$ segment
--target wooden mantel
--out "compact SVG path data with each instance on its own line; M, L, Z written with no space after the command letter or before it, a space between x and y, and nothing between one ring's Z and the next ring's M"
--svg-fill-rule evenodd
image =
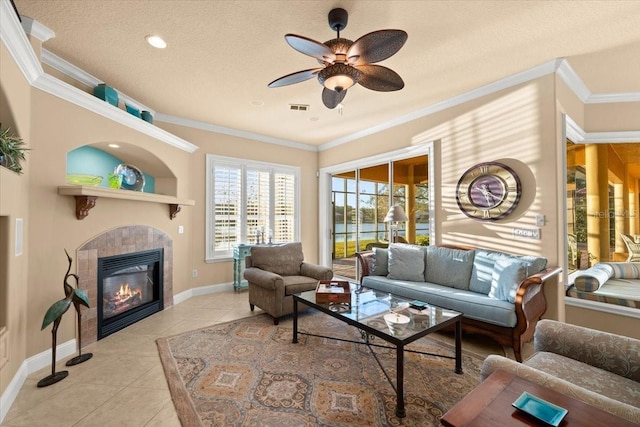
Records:
M68 186L58 186L58 194L65 196L74 196L76 201L76 216L78 220L84 219L88 214L90 209L94 207L97 199L101 197L125 200L166 204L169 206L169 215L171 219L174 219L183 206L194 206L196 201L187 199L179 199L173 196L164 195L117 189L92 186L68 185Z

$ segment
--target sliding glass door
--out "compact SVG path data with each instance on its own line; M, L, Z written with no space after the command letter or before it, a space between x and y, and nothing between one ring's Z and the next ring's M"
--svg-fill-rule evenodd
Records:
M356 252L372 249L374 247L387 247L392 236L390 232L392 226L396 241L423 244L429 244L429 197L427 155L422 155L331 174L332 229L332 267L336 275L357 280ZM407 222L386 223L385 218L390 208L395 205L401 206L408 216Z

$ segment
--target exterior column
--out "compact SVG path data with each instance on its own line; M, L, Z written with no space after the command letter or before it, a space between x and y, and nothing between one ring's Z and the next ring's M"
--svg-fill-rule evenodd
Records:
M406 214L409 219L406 224L406 232L407 240L411 243L415 243L416 234L415 211L416 204L415 201L415 197L416 193L415 188L415 180L414 165L410 165L408 169L408 183L406 187L406 193L407 207Z
M620 235L628 227L628 223L627 219L628 215L628 197L625 198L625 192L628 196L628 190L624 184L616 183L614 186L614 207L615 221L614 225L615 235L615 248L614 252L621 253L626 252L626 247Z
M585 148L587 207L587 240L588 256L592 258L591 263L594 264L601 261L608 261L610 257L609 252L609 213L608 190L608 148L606 144L588 144Z

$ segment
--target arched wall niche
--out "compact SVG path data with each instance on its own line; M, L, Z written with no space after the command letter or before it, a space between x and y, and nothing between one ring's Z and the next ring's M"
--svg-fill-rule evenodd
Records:
M154 180L153 193L173 196L177 196L177 179L175 174L169 166L160 158L156 154L141 147L130 143L119 141L102 141L98 142L94 142L79 146L73 148L70 152L79 148L88 147L96 149L106 153L120 160L124 163L132 164ZM118 145L116 147L109 145Z

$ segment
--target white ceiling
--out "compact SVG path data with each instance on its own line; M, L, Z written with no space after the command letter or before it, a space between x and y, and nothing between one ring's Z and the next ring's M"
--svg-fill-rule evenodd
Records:
M593 93L640 92L640 1L431 1L243 0L120 0L98 1L74 0L14 0L20 14L33 18L56 33L43 47L159 113L290 141L318 146L360 132L557 58L565 58ZM329 10L339 6L349 11L349 24L340 36L353 40L373 30L402 29L408 33L408 41L396 55L380 63L396 71L404 79L405 88L397 92L374 92L356 84L345 97L343 115L322 105L321 87L315 79L282 88L269 89L266 84L283 75L318 66L315 60L292 49L283 38L289 32L323 42L336 37L326 21ZM168 43L168 49L156 50L146 44L145 35L160 34ZM309 112L289 111L289 104L309 104Z

